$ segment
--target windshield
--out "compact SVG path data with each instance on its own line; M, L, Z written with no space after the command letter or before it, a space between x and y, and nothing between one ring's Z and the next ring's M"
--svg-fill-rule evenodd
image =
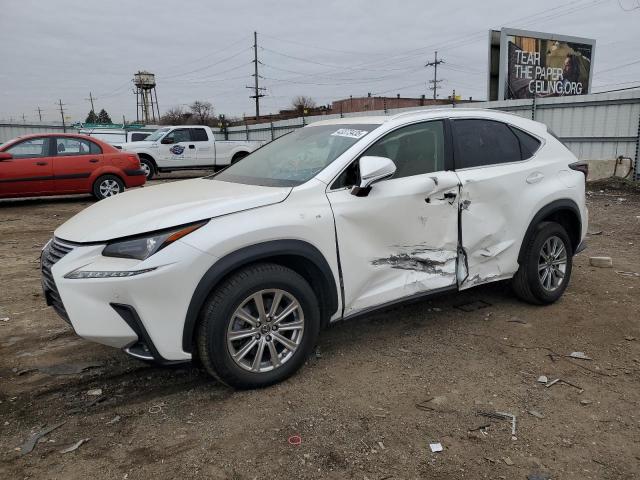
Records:
M217 180L248 184L268 186L297 186L311 179L350 147L377 127L379 125L351 124L336 124L330 125L305 127L284 136L268 144L211 178Z
M158 141L164 134L170 130L169 128L162 128L155 131L144 140L149 141Z

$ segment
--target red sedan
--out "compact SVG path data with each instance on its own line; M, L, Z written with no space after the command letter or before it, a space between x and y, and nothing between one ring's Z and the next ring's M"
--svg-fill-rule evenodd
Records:
M75 134L35 134L17 138L8 142L0 147L0 198L77 194L84 193L92 193L96 198L101 199L121 193L127 188L144 185L146 179L145 172L141 168L137 154L121 151L106 143L88 136Z

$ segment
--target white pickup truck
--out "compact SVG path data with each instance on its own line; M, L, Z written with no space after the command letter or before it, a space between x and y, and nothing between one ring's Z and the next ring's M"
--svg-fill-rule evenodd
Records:
M208 168L218 169L229 165L244 157L261 146L265 142L259 141L216 141L211 127L194 125L181 125L179 126L169 126L158 129L142 141L125 143L120 145L123 150L134 152L139 156L142 168L146 171L148 180L160 172L168 172L176 170L201 169Z

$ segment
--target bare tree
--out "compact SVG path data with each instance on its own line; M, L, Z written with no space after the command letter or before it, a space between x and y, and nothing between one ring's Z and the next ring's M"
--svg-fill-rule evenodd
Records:
M307 109L312 109L316 107L316 102L310 97L302 95L297 95L299 96L294 97L292 101L292 107L297 110L301 111Z
M189 107L194 119L200 124L207 125L211 123L213 119L214 111L213 106L211 102L203 101L194 101Z
M181 107L175 107L168 110L161 116L160 120L160 124L165 125L178 125L186 123L192 115L192 112L187 112Z

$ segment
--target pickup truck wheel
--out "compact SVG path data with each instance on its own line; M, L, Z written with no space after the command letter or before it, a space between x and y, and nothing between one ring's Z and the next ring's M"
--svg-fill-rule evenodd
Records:
M207 372L225 384L238 388L260 388L279 382L289 377L300 368L316 343L320 327L320 318L318 301L308 282L296 272L280 265L265 263L247 267L232 275L211 294L202 312L196 340L199 357Z
M145 171L146 178L147 180L151 180L154 176L155 172L155 168L152 162L146 158L141 158L140 161L141 168Z
M526 302L540 305L553 303L561 297L568 285L571 276L573 251L571 242L566 231L560 224L553 222L543 222L538 225L525 246L523 259L519 269L513 279L512 286L517 296Z
M92 190L94 196L99 200L116 195L125 191L125 187L124 182L118 177L114 175L104 175L95 180Z

